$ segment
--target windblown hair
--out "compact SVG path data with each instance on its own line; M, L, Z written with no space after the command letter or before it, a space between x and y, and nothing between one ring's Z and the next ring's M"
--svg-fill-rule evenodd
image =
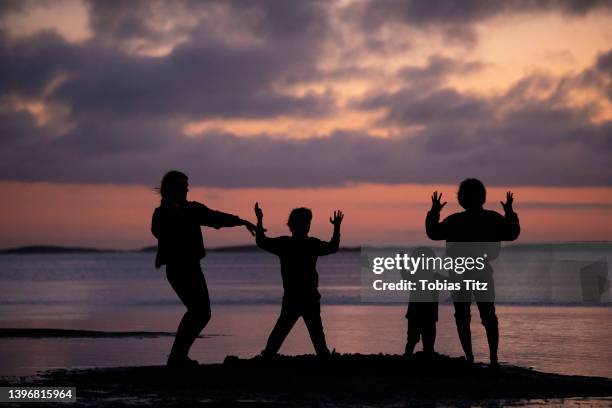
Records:
M171 170L166 173L162 179L160 186L154 189L161 195L161 201L162 205L168 202L172 194L177 191L180 182L188 179L188 176L182 172L175 170Z

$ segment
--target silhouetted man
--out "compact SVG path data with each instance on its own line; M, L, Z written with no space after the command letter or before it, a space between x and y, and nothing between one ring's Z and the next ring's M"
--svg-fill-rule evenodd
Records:
M311 210L306 208L297 208L291 211L288 221L288 226L292 235L270 238L265 236L263 225L263 213L256 202L255 210L257 222L256 242L259 247L278 256L281 263L281 270L284 292L281 311L280 315L270 335L262 355L268 357L276 355L286 337L299 317L303 318L316 352L317 356L328 356L330 353L326 343L320 313L320 295L318 289L318 274L316 270L317 257L334 253L338 251L340 239L340 228L343 217L342 211L336 211L330 221L334 225L333 235L331 241L327 242L308 236L311 224L312 214Z
M245 226L253 235L256 227L251 223L233 215L213 210L198 202L187 200L188 178L184 173L177 171L170 171L163 177L159 191L161 195L161 205L153 212L151 231L158 241L158 249L155 262L157 268L165 264L167 279L187 309L179 325L167 364L173 367L197 366L197 361L189 359L188 352L193 343L210 319L211 315L210 303L207 286L200 265L200 260L206 255L200 226L207 226L219 229L223 227Z
M454 243L496 243L492 245L481 244L483 248L499 252L500 241L513 241L520 235L519 218L512 208L513 194L507 191L506 202L500 202L504 210L504 216L494 211L483 209L486 198L486 189L482 182L476 179L466 179L460 185L458 193L458 201L465 211L452 214L439 223L440 213L446 202L441 203L441 194L434 192L432 196L432 206L426 217L426 231L429 238L435 240L447 240L447 251L453 252ZM485 328L489 347L491 364L495 366L498 362L497 352L499 339L498 320L495 312L494 299L494 289L492 276L493 270L487 261L484 270L479 272L480 278L486 280L488 284L488 290L484 294L479 291L461 290L452 292L455 310L455 317L459 338L468 362L474 362L471 341L470 321L471 319L470 306L473 297L477 304L482 323ZM498 254L492 254L487 260L493 259Z

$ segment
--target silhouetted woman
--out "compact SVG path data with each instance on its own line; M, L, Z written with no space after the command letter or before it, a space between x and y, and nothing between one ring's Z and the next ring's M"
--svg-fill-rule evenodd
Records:
M157 268L166 264L166 273L168 281L187 309L179 325L167 364L174 367L197 366L197 361L188 358L188 352L194 341L209 321L211 316L210 302L206 282L200 266L200 260L206 255L200 226L207 226L215 228L245 226L253 235L256 228L253 224L234 215L213 210L198 202L187 200L188 178L185 174L178 171L170 171L163 177L159 191L161 195L161 204L153 213L151 231L158 241L158 249L155 262Z

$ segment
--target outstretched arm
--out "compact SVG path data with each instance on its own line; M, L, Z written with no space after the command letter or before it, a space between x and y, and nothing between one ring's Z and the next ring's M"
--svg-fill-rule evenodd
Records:
M319 250L317 251L319 256L326 255L334 253L338 251L340 242L340 230L342 221L344 216L342 211L338 210L334 212L333 217L334 218L330 217L330 222L333 226L333 232L331 240L328 242L321 241Z
M226 227L245 226L252 235L255 235L256 226L250 222L235 215L210 209L204 205L197 203L199 204L198 209L200 217L200 224L218 229Z
M257 225L255 230L256 242L257 246L269 252L274 253L278 252L277 238L270 238L265 235L265 229L263 226L263 212L259 206L258 202L256 202L254 209L257 220Z
M427 214L425 223L427 236L433 240L444 240L446 237L444 223L439 221L442 208L447 204L447 202L441 203L442 194L435 191L431 197L432 202L432 206L430 210Z
M518 216L513 209L513 193L508 190L506 197L506 203L499 201L504 210L504 220L502 237L501 239L505 241L512 241L518 238L520 231L520 226Z

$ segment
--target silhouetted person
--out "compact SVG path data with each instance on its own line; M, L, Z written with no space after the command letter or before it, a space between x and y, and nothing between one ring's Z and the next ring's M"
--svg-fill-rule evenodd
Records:
M434 347L436 335L436 324L438 320L438 291L432 290L422 290L419 281L424 280L430 281L440 276L433 271L422 268L412 273L402 270L402 277L406 279L417 283L416 290L410 292L410 298L406 315L406 319L408 320L407 339L405 350L405 356L412 356L415 347L421 339L425 356L431 357L434 353ZM435 252L431 249L427 247L418 247L413 250L410 257L415 258L423 256L426 257L435 257Z
M460 185L458 193L458 201L465 211L452 214L439 223L440 213L446 202L441 203L441 194L434 192L432 196L432 206L426 217L426 231L429 238L435 240L447 240L447 251L452 253L454 245L460 248L456 243L472 242L477 243L495 243L482 246L490 251L499 253L500 241L513 241L520 235L519 218L512 208L513 200L513 194L507 191L506 202L500 202L504 210L504 216L494 211L483 209L486 198L486 190L482 182L476 179L466 179ZM478 278L488 283L488 292L460 290L452 292L455 310L455 317L459 338L468 362L473 362L474 358L472 350L470 324L471 319L470 306L473 297L477 304L482 322L486 332L489 346L491 364L495 366L498 362L497 354L499 339L498 319L495 312L494 299L494 283L492 278L493 270L488 262L498 255L489 253L489 257L484 269L478 273Z
M318 274L316 270L317 257L334 253L338 251L340 239L340 228L343 217L342 211L336 211L330 221L334 225L333 235L331 241L327 242L308 236L311 224L312 214L311 210L306 208L296 208L289 214L288 225L292 235L270 238L265 236L263 225L263 212L256 203L255 212L258 219L256 237L257 246L278 256L281 263L281 270L284 292L281 311L280 315L270 335L262 356L267 357L276 355L286 337L298 319L303 318L318 356L328 356L330 353L326 343L320 313L320 295L318 289Z
M245 226L253 235L256 227L251 223L233 215L213 210L198 202L187 200L188 184L188 176L178 171L170 171L163 177L159 191L161 195L161 204L153 213L151 231L158 241L158 250L155 263L158 268L162 265L166 265L166 273L168 281L187 309L179 325L167 364L171 366L196 366L198 361L188 359L188 352L194 341L209 321L211 316L210 302L206 282L200 266L200 260L206 255L200 226L207 226L219 229L223 227Z

